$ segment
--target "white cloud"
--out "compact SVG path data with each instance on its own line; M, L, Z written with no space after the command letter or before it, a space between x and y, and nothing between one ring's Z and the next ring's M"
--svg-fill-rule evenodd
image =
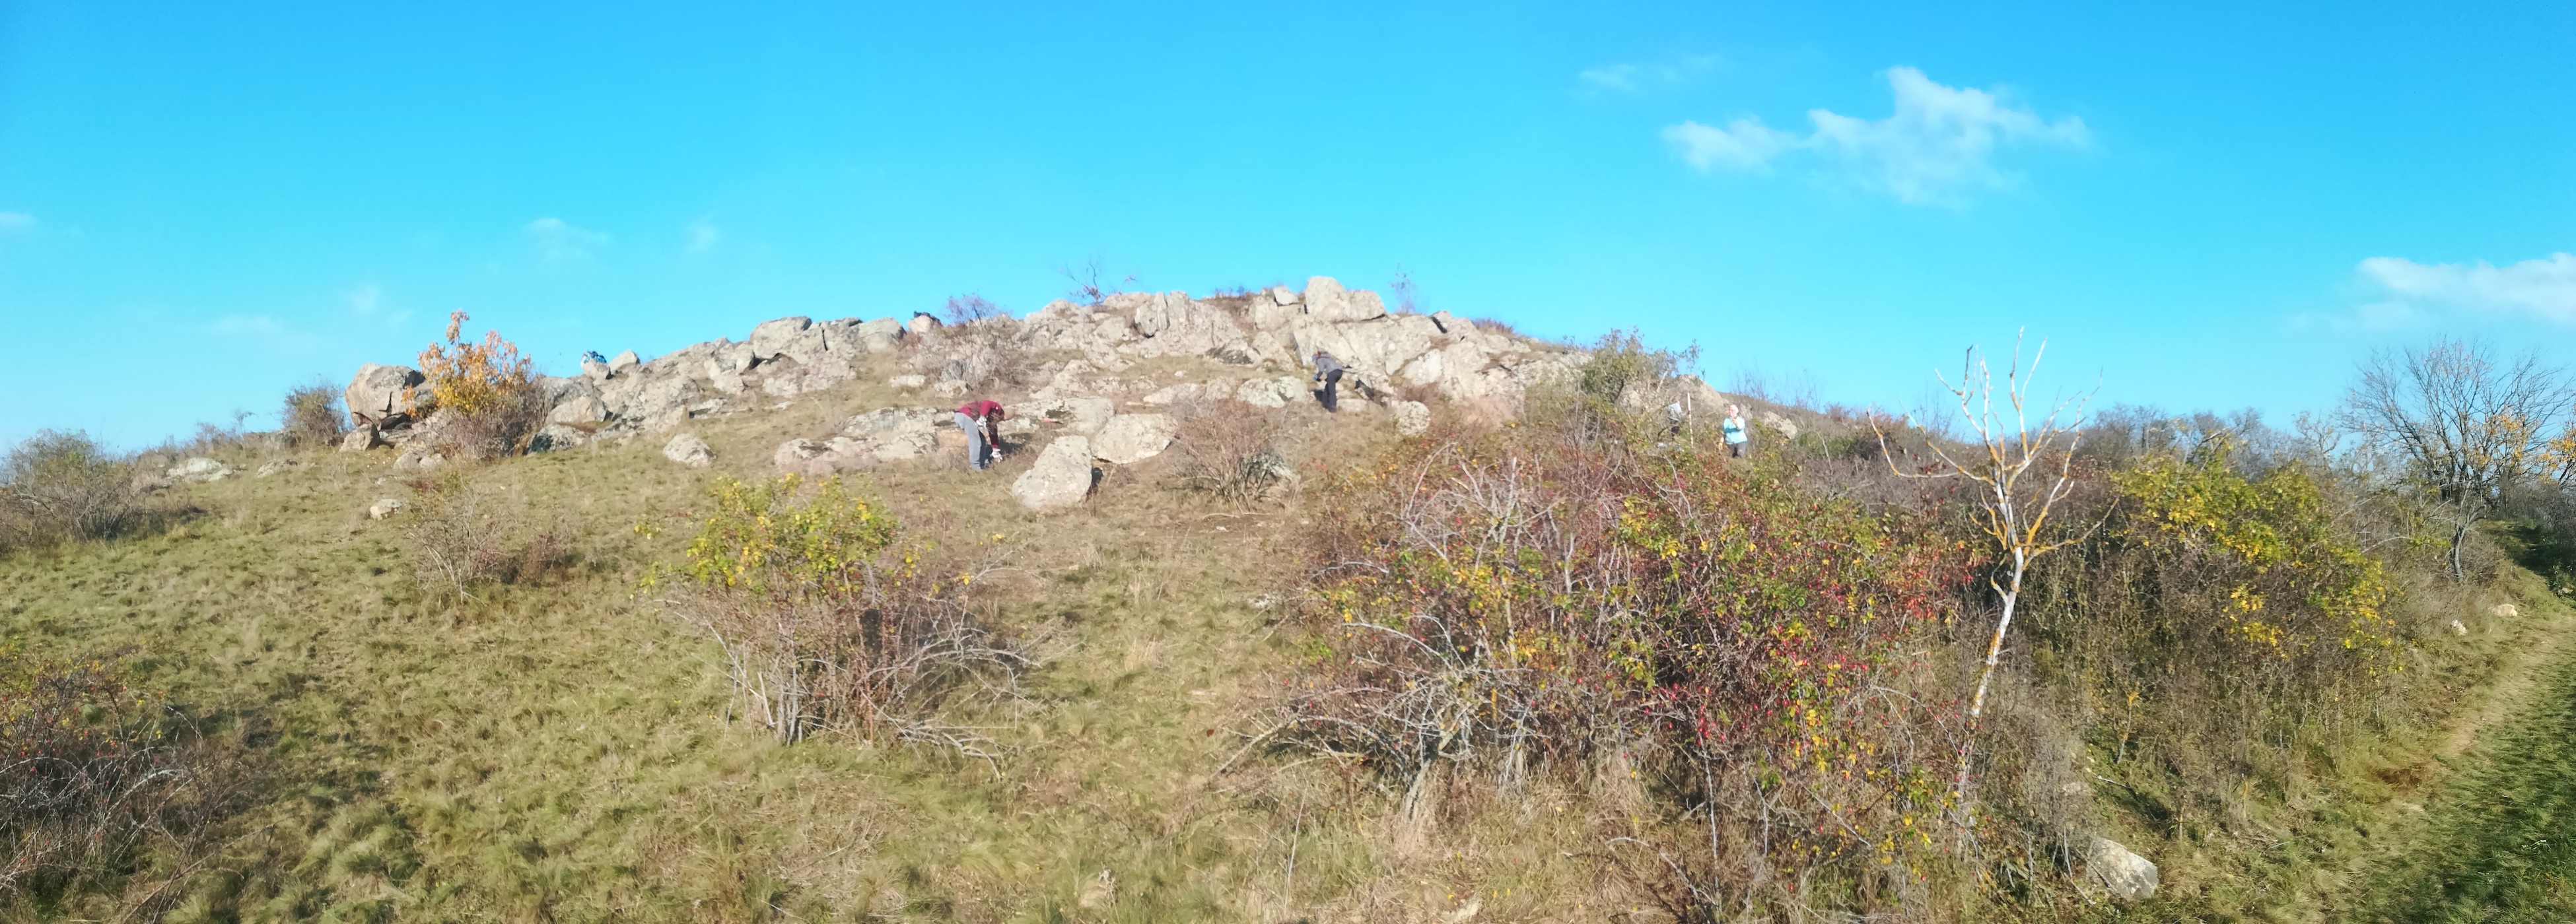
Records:
M2009 105L1996 93L1973 88L1954 88L1934 82L1914 67L1896 67L1887 72L1894 98L1894 114L1877 121L1847 116L1819 108L1807 113L1814 129L1806 137L1770 128L1754 117L1740 118L1721 130L1690 121L1665 128L1663 136L1684 160L1700 170L1758 170L1793 152L1806 151L1834 162L1849 181L1887 193L1908 204L1960 205L1971 191L2006 187L2012 178L1991 163L1997 147L2018 142L2078 148L2090 143L2083 121L2071 116L2050 122L2030 110Z
M692 254L701 254L711 250L722 241L723 235L720 229L707 220L699 219L687 224L688 238L685 251Z
M555 217L542 217L529 223L525 229L535 244L540 257L549 262L570 262L588 259L598 249L607 245L610 240L609 235L580 228Z
M1713 69L1719 60L1714 55L1694 55L1667 62L1643 64L1617 63L1585 69L1577 74L1577 82L1588 90L1624 94L1640 94L1659 88L1680 85Z
M37 224L37 220L32 214L16 212L0 212L0 234L24 233L33 230Z
M1767 170L1770 160L1784 150L1801 143L1797 136L1765 126L1757 118L1739 118L1721 129L1689 121L1663 129L1663 137L1675 146L1684 160L1700 170L1720 169Z
M2482 261L2471 264L2422 264L2395 257L2371 257L2360 262L2358 272L2394 297L2390 303L2365 307L2364 312L2412 309L2419 306L2455 308L2508 313L2527 313L2555 323L2576 325L2576 255L2562 252L2501 267Z

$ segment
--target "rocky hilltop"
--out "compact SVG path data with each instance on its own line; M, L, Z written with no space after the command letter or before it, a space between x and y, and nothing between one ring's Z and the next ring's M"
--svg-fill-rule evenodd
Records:
M1449 314L1390 311L1378 294L1318 276L1297 292L1285 287L1196 298L1184 292L1111 294L1092 305L1058 300L1020 319L1001 314L950 324L928 314L874 319L787 317L756 324L744 340L716 339L647 359L630 350L608 359L584 358L581 375L538 379L544 420L524 444L529 452L544 452L680 429L694 419L783 408L868 375L922 396L919 404L861 409L835 431L778 445L770 461L779 470L820 474L925 458L957 434L948 426L951 401L990 397L1008 408L1005 439L1047 437L1039 463L1014 488L1024 503L1039 508L1078 502L1100 463L1126 466L1158 454L1173 439L1175 407L1231 400L1271 408L1310 398L1307 356L1328 351L1347 365L1348 409L1385 414L1408 433L1427 426L1434 402L1491 417L1511 417L1531 387L1574 370L1585 351L1486 327ZM415 421L418 370L372 363L356 371L343 397L357 427L343 449L397 448L396 468L432 467L443 461L435 434L445 422L442 412ZM1693 377L1675 400L1695 414L1713 412L1729 400ZM705 464L705 445L679 433L665 449L676 462ZM1796 424L1774 413L1770 425L1795 436Z

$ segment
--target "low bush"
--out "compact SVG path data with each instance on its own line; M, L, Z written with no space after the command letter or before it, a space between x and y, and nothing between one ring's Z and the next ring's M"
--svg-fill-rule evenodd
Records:
M121 675L114 655L71 659L37 657L11 647L0 647L0 846L0 909L16 903L39 909L78 891L111 889L146 868L141 854L158 848L177 861L200 851L210 826L234 805L244 780L237 767L215 757L161 697L130 685ZM158 912L160 888L143 892L137 911Z
M340 392L326 383L318 381L292 388L285 395L280 415L281 431L291 444L301 447L329 446L335 444L345 432Z
M82 432L42 431L0 457L0 550L47 546L61 541L110 537L138 523L145 511L142 492L136 487L136 469L128 460L111 453Z
M1957 748L1952 704L1925 689L1919 663L1904 652L1933 628L1959 575L1920 540L1918 523L1809 495L1778 471L1751 470L1694 447L1656 448L1647 415L1618 416L1598 402L1493 431L1454 432L1408 441L1365 470L1330 482L1310 540L1311 606L1322 647L1282 694L1275 741L1366 761L1388 785L1410 826L1435 818L1444 777L1477 775L1510 792L1538 775L1635 792L1603 835L1604 853L1677 916L1794 914L1796 909L1879 910L1919 905L1937 828L1956 805L1945 770Z
M1276 497L1295 482L1295 474L1285 454L1286 426L1281 416L1228 397L1222 400L1187 403L1175 409L1176 429L1172 446L1173 482L1183 490L1201 493L1238 506L1250 506Z
M648 577L648 587L670 590L667 606L720 644L732 683L746 705L743 713L787 743L827 729L866 735L888 731L908 742L942 745L989 760L994 749L968 729L939 719L941 707L976 689L1004 691L1029 661L972 612L967 592L976 575L942 569L928 548L906 541L901 525L876 503L850 495L838 478L807 482L793 475L766 482L720 481L710 489L681 567Z
M470 599L473 586L487 583L516 583L531 580L563 565L568 555L561 528L526 524L520 510L466 479L462 471L451 468L410 481L411 499L398 515L399 529L411 551L414 571L424 589L437 593L451 593L459 600Z

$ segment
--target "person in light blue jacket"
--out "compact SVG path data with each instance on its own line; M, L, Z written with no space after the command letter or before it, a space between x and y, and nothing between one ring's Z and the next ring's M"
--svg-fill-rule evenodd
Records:
M1730 403L1727 409L1727 416L1721 421L1721 431L1730 453L1730 457L1741 458L1749 441L1749 432L1740 405Z

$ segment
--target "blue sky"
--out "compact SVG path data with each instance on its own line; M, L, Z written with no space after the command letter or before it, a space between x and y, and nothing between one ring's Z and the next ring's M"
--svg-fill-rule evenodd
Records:
M1023 313L1067 288L1056 268L1094 260L1141 288L1207 290L1329 276L1381 290L1401 266L1429 309L1502 318L1538 335L1582 337L1628 326L1665 345L1696 343L1721 386L1745 368L1811 383L1824 400L1909 407L1970 342L2005 345L2018 327L2050 338L2053 381L2102 388L2101 401L2291 413L2331 406L2361 354L2445 333L2576 356L2576 4L2256 5L1322 4L767 5L754 14L661 4L118 4L0 0L0 441L70 427L136 446L245 409L261 427L286 387L410 357L461 307L564 372L581 350L655 352L744 331L768 316L900 315L972 290Z

